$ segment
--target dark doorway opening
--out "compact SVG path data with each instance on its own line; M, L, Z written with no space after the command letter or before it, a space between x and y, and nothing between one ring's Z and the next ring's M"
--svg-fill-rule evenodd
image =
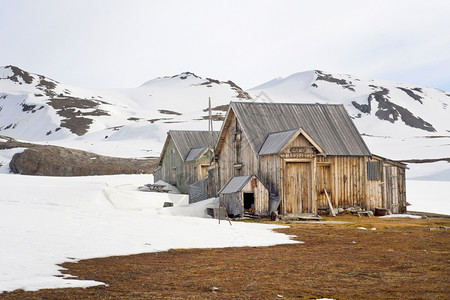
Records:
M254 193L244 193L244 211L248 213L254 213L255 209L254 200Z

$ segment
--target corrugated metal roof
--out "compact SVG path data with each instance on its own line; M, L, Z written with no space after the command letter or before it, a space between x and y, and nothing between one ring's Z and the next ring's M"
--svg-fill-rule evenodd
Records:
M323 150L326 155L334 155L369 156L370 152L342 104L340 105L318 104L278 103L266 103L232 102L230 107L234 112L239 121L244 133L248 139L255 153L259 152L269 134L280 132L286 132L296 128L303 128L309 135Z
M253 176L249 175L250 176L240 176L232 177L219 192L219 194L226 194L238 192L244 187Z
M271 133L269 134L261 147L260 152L259 150L259 155L262 155L277 154L281 149L287 142L297 131L299 129L291 129L293 130L289 130L275 133Z
M214 147L217 141L219 135L218 131L212 131L212 135L210 131L186 131L170 130L169 134L173 140L182 158L186 160L191 149L205 147L209 146Z
M189 152L185 159L186 162L191 161L196 161L204 152L207 148L208 147L201 147L197 148L192 148Z

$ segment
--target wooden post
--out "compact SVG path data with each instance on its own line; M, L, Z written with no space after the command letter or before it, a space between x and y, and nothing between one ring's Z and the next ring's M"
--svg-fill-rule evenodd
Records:
M221 213L221 208L222 206L225 211L226 212L226 208L223 203L219 201L219 205L218 210L219 208L218 217L218 221L220 225ZM231 220L230 219L226 213L225 213L225 216L226 218L229 222L230 226L232 226Z
M330 200L327 192L325 188L324 191L324 192L326 196L329 206L332 216L335 217L336 215L334 211L334 209Z

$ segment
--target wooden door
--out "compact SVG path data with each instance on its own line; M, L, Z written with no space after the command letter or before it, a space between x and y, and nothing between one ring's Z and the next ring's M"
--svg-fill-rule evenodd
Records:
M389 209L393 213L399 213L399 182L397 169L395 166L391 166L385 165L383 169L384 190L383 193L383 207Z
M392 213L396 214L399 213L400 213L399 206L399 187L398 189L399 184L398 179L397 168L393 167L392 168L392 173L391 177L392 185Z
M208 165L199 165L198 168L198 180L200 180L204 179L207 174L208 174L208 170L206 169L210 166Z
M331 192L332 187L331 184L331 169L330 165L318 165L317 170L317 182L318 190L317 197L318 205L318 209L328 209L329 207L327 199L324 190L326 190L330 199L330 201L334 201Z
M286 213L311 213L312 211L310 188L311 186L311 178L310 163L287 163L286 166L285 189L285 197Z
M388 184L387 183L388 190L387 192L389 196L388 197L388 202L389 200L388 207L392 213L399 213L398 189L398 183L397 168L393 166L386 167L387 171L388 170L387 174L387 178L385 178L385 180Z

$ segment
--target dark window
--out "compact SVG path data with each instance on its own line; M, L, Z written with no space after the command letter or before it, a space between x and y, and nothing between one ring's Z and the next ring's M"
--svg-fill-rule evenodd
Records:
M367 179L370 180L381 180L382 174L382 162L374 161L370 162L367 162Z

